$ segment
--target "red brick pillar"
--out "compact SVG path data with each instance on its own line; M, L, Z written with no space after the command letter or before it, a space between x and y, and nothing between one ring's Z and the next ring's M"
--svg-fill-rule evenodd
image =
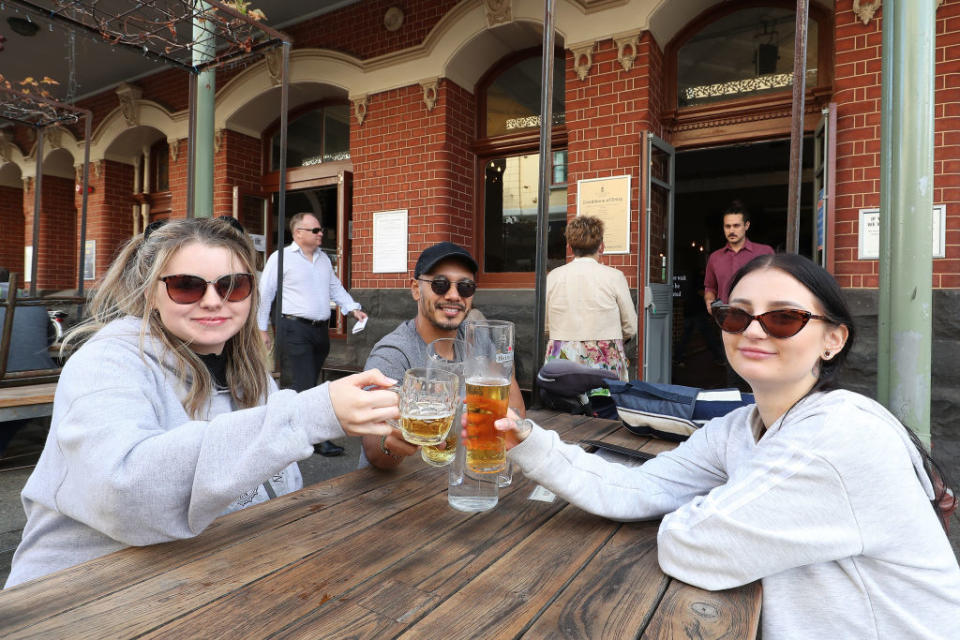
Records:
M131 237L133 228L132 208L134 203L133 195L134 169L132 165L107 160L103 160L90 167L89 182L92 191L88 196L86 240L95 242L95 280L85 280L85 288L96 286L102 279L116 254L125 242ZM77 241L79 250L79 232L81 220L81 194L77 192L75 202L77 214ZM74 272L78 266L75 262Z
M360 125L353 114L351 121L351 156L354 168L352 267L353 277L352 286L362 288L401 288L406 286L416 258L425 247L441 241L452 241L469 246L473 228L474 174L474 157L469 145L474 131L475 109L471 94L448 80L440 80L436 90L436 103L430 109L424 98L424 89L420 84L369 96L364 121ZM374 212L406 208L408 212L408 271L402 274L372 274L373 230Z
M0 267L5 267L10 271L20 274L21 282L24 274L24 221L23 188L0 186L0 230Z
M259 193L262 173L262 144L260 139L228 130L222 130L216 134L219 142L214 161L214 216L233 215L233 189L238 185L243 193Z
M624 175L631 175L631 226L630 253L622 255L605 255L604 262L623 271L631 287L637 287L637 261L644 220L639 216L640 179L647 174L639 170L643 155L642 134L646 131L662 134L659 119L662 106L662 83L663 53L649 33L644 33L640 39L633 65L627 72L618 60L618 47L611 39L598 42L593 50L591 66L584 80L580 80L574 68L573 55L568 53L566 63L566 123L568 135L568 217L576 216L578 180Z
M42 179L42 200L39 218L39 245L32 250L37 253L37 273L32 275L36 280L38 290L48 291L74 288L76 284L76 212L74 206L74 180L67 178L44 175ZM24 191L24 246L33 245L34 198L35 180L31 179Z

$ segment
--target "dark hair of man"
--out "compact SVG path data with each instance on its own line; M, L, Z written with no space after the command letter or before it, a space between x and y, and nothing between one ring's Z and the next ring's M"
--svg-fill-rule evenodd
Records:
M744 223L750 222L750 215L748 210L743 203L743 202L737 199L732 201L724 211L722 216L731 215L741 215Z
M758 256L738 270L731 281L730 292L747 274L764 269L777 269L793 277L815 296L828 322L837 325L845 325L848 330L848 337L842 349L830 359L821 359L818 380L809 393L839 388L837 376L853 346L856 332L853 319L839 285L830 273L806 257L790 253ZM941 501L949 485L940 465L933 459L914 432L906 426L902 425L924 461L924 468L937 495L932 502L935 511L942 521Z

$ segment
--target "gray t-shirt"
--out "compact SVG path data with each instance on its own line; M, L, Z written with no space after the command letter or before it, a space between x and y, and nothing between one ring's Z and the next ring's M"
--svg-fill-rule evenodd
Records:
M402 323L393 331L386 335L377 342L371 351L364 365L364 370L378 369L384 374L400 382L408 368L425 366L427 362L427 344L417 332L415 319L411 319ZM361 447L358 469L369 466L365 453ZM456 338L463 340L465 333L465 323L462 323L458 329Z

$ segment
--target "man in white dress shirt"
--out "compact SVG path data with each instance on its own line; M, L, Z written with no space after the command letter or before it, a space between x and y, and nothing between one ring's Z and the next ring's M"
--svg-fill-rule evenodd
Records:
M343 313L353 315L359 322L367 317L334 274L330 260L320 247L323 235L323 230L318 219L310 212L293 215L289 223L294 242L284 248L281 332L284 340L281 365L283 386L299 392L314 387L330 348L328 329L332 300L338 305ZM258 326L268 348L272 341L268 328L271 319L270 309L276 295L277 279L277 251L267 259L260 281L260 305L257 317ZM329 441L325 441L316 447L318 454L336 457L344 452L343 448Z

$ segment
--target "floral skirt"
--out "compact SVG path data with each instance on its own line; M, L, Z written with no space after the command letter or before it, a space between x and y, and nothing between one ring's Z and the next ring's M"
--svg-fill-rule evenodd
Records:
M575 341L548 340L545 362L558 359L567 360L594 368L609 370L616 372L620 380L629 381L628 364L628 359L624 349L622 339L607 340Z

